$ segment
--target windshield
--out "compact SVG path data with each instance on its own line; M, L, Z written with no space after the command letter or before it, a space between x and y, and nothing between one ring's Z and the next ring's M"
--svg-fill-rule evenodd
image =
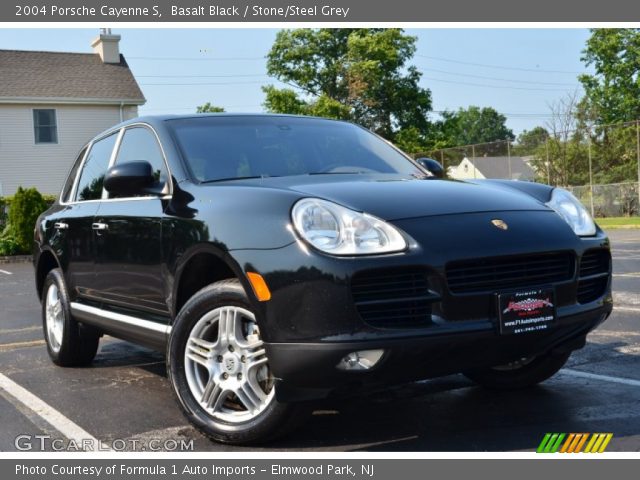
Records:
M425 176L421 171L404 156L378 137L359 127L348 123L312 118L261 116L205 116L167 121L194 177L201 182L207 182L252 177L266 177L316 174L380 173Z

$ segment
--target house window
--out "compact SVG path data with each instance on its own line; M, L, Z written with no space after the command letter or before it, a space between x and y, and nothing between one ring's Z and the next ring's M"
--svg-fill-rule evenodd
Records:
M56 111L56 109L33 109L35 144L50 143L58 143Z

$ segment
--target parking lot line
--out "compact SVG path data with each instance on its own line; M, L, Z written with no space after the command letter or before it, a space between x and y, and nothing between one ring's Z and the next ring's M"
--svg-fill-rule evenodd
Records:
M22 348L32 347L45 345L45 340L34 340L32 341L15 342L6 344L0 344L0 352Z
M614 277L631 277L633 278L640 277L640 272L631 272L627 273L617 273L619 274L614 273L613 276Z
M631 312L636 313L640 313L640 307L630 307L618 306L614 306L614 311Z
M23 405L52 426L68 439L80 446L87 445L89 450L94 450L99 444L98 440L90 434L61 413L27 390L4 375L0 373L0 389L4 390L8 395ZM100 449L104 450L107 448L103 447Z
M8 275L12 275L12 273L8 271L0 269L0 273L2 273Z
M640 387L640 380L631 379L629 378L615 377L607 375L596 374L570 369L561 369L560 373L576 377L584 378L608 382Z

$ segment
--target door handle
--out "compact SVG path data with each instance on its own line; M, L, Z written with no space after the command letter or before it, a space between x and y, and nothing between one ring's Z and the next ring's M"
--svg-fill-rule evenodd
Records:
M58 230L65 230L69 228L69 226L67 223L61 222L57 222L55 223L54 224L54 228Z
M104 223L93 223L92 225L92 229L95 230L100 231L104 231L108 230L108 224Z

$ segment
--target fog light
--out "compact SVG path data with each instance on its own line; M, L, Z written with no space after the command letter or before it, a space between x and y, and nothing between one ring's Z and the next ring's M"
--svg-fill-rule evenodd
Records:
M343 357L336 367L342 370L368 370L377 364L384 354L384 350L380 349L374 350L366 350L353 352Z

